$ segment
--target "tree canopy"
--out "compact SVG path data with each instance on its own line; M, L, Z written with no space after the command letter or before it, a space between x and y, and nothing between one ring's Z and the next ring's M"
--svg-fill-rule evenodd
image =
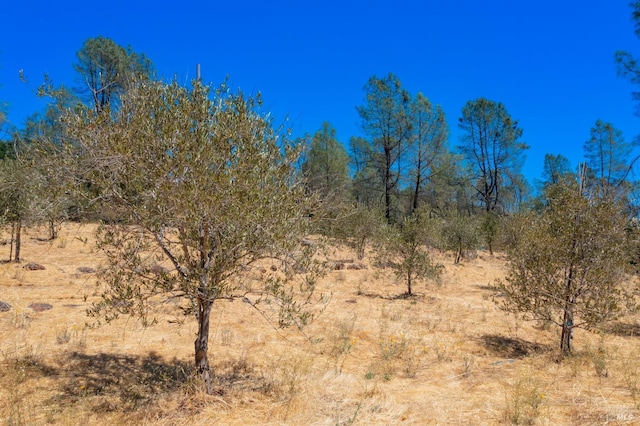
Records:
M85 41L82 47L77 53L77 62L73 65L79 76L80 84L79 91L87 95L95 110L99 113L109 106L115 106L120 96L136 81L150 77L153 71L153 66L150 60L142 53L136 53L131 47L125 48L119 45L109 38L99 36L94 38L90 38Z
M473 174L474 186L478 198L486 213L505 208L508 199L516 197L521 181L521 169L525 151L529 147L519 140L523 133L516 120L512 118L502 103L480 98L474 101L467 102L462 111L462 116L459 121L459 126L463 133L458 149L470 166Z
M499 286L504 298L501 303L504 310L524 314L526 318L555 324L562 329L560 349L563 354L571 353L573 332L576 327L591 329L615 318L623 312L627 294L623 287L630 264L627 233L628 219L616 199L589 192L574 179L565 179L548 187L545 196L548 203L540 213L527 212L515 217L511 222L513 241L508 248L509 270L506 280Z
M315 288L310 260L313 245L302 245L315 198L305 193L294 166L300 152L258 112L260 100L231 94L222 86L211 95L210 88L195 82L191 90L174 83L140 81L122 96L120 107L114 113L100 114L89 108L69 113L65 119L77 148L71 153L85 164L86 178L98 188L101 201L116 208L119 222L103 226L98 236L100 248L106 256L107 266L99 275L103 288L102 301L93 307L93 314L110 319L121 313L137 315L149 321L149 304L158 297L182 297L185 311L194 314L198 322L198 332L195 344L196 367L207 388L211 392L211 375L208 358L209 319L214 302L219 298L240 295L255 307L267 299L278 298L281 309L274 313L276 324L303 326L311 317L304 308ZM259 287L242 286L233 278L263 258L278 264L279 272L259 281ZM293 288L287 282L297 280L302 298L294 297Z

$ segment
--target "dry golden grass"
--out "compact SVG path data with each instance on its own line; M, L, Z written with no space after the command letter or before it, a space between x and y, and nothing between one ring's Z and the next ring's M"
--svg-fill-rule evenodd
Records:
M321 282L320 291L333 294L326 311L302 335L294 330L275 331L247 303L216 301L210 339L210 359L215 372L218 395L204 395L198 388L191 369L195 321L188 317L182 326L166 320L178 318L170 305L158 305L159 324L145 329L134 319L123 319L98 329L86 328L85 310L97 297L94 274L79 272L78 267L97 268L101 260L92 243L93 225L65 225L58 240L43 243L35 238L46 233L33 228L25 235L22 264L0 263L0 300L12 304L11 311L0 313L0 422L7 424L87 424L220 425L483 424L635 424L640 418L640 360L637 355L640 326L633 317L613 325L605 336L578 330L575 337L576 355L560 363L556 362L557 331L521 321L496 309L492 282L506 273L505 259L484 254L456 266L448 256L437 257L445 267L442 285L421 286L417 298L397 298L405 289L389 271L374 269L333 271ZM330 258L348 261L356 256L347 250L335 249ZM43 264L47 270L30 271L21 267L28 261ZM28 307L33 303L50 303L53 309L37 312Z

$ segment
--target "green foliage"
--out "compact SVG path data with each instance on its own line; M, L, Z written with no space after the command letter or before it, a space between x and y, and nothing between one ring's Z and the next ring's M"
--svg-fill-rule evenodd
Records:
M455 256L455 263L458 264L466 253L476 250L479 245L479 232L476 218L454 212L443 219L440 230L440 237L441 245L444 250L452 251Z
M485 211L504 210L508 201L517 201L520 192L526 189L522 187L524 180L521 176L521 169L524 153L528 146L520 141L523 131L518 125L517 121L513 120L503 104L485 99L481 98L467 102L462 111L459 126L463 133L462 143L458 148L461 154L471 167L473 186L479 200Z
M566 176L572 175L570 161L562 155L545 154L543 169L543 183L544 187L558 183Z
M428 181L425 186L424 197L425 204L436 214L442 216L447 216L452 211L460 212L460 214L471 214L473 211L473 195L470 190L472 187L469 174L462 166L460 156L450 153L443 153L431 167L431 174Z
M81 84L80 93L86 93L96 112L99 113L110 106L114 108L121 95L141 79L146 79L151 76L153 67L152 63L145 55L134 52L131 47L125 48L119 45L109 38L100 36L93 38L87 39L77 54L77 61L74 65L74 69L78 72Z
M418 93L410 106L410 114L412 134L410 151L412 165L410 175L413 189L411 199L412 199L410 212L415 211L424 192L426 183L430 180L436 171L439 160L445 153L447 145L448 129L443 109L439 106L434 106L422 93Z
M349 177L348 176L348 156L344 147L336 138L336 131L329 123L325 122L320 130L313 135L306 157L306 161L302 164L302 170L310 190L319 192L323 199L343 199L346 194Z
M348 156L344 147L336 138L334 128L328 123L323 123L322 129L315 133L308 144L303 163L301 167L307 188L309 193L317 195L321 201L322 207L313 212L313 221L318 227L314 231L326 236L333 236L336 232L336 226L339 218L350 203L349 196Z
M626 180L632 166L628 162L631 156L633 145L624 140L621 132L610 124L598 119L591 131L591 138L583 145L590 178L589 185L602 192L602 196L608 196L625 197L629 188Z
M9 159L15 159L15 153L13 145L11 142L0 141L0 160Z
M431 234L425 214L417 213L405 218L401 225L387 225L378 240L377 255L381 264L389 266L393 269L396 275L406 283L408 296L412 296L414 283L431 279L437 281L441 273L441 266L433 263L430 258L425 243Z
M630 53L626 51L620 50L615 52L614 58L617 68L618 76L629 79L634 84L640 84L640 67L636 58ZM634 1L630 3L632 10L632 16L635 26L635 31L636 36L640 37L640 1ZM636 101L640 101L640 92L632 92L633 97Z
M35 200L30 196L33 189L33 182L30 178L31 170L25 163L17 159L6 158L0 161L0 226L11 226L11 237L9 259L11 261L20 262L21 236L22 225L28 223L31 218L32 204Z
M362 128L369 138L368 142L369 148L362 151L367 154L367 166L373 168L377 171L381 185L380 191L384 196L385 217L390 224L392 220L393 213L393 200L399 188L400 177L399 166L403 155L411 140L410 107L410 95L402 86L397 76L390 73L385 77L379 78L375 76L371 77L365 86L365 104L356 108L362 120Z
M508 251L509 271L506 281L499 283L500 290L505 296L500 306L507 311L521 313L527 318L555 324L562 329L561 349L564 354L570 352L573 328L577 327L592 328L621 314L628 294L623 287L629 265L629 251L627 233L628 221L619 203L612 199L586 194L575 181L566 181L549 187L545 195L549 204L539 213L527 212L516 215L510 222Z
M25 147L21 155L22 160L30 163L34 190L32 195L37 201L33 214L39 221L49 223L50 239L56 238L58 229L63 221L68 219L70 211L75 204L70 195L77 183L72 178L71 169L75 168L74 161L66 161L63 155L66 137L66 130L61 119L65 110L76 106L78 100L63 87L52 93L55 102L50 104L43 114L34 114L27 119L25 128L20 136Z
M0 160L0 226L10 226L12 235L10 250L10 260L20 261L21 235L22 227L40 223L51 218L56 206L52 201L55 193L60 192L60 187L44 179L43 167L35 145L28 143L20 133L14 133L12 144L7 144L11 149L12 154Z
M500 232L500 219L496 215L491 212L485 212L481 215L480 222L480 232L485 244L491 255L493 255L495 244Z
M378 234L384 226L383 214L377 210L361 206L348 209L337 218L332 235L340 241L344 242L355 251L357 256L360 260L364 258L367 246Z
M311 320L310 305L320 267L313 260L314 245L302 245L309 226L308 212L314 210L315 202L299 181L295 165L300 151L279 134L259 112L260 100L227 93L223 86L211 95L210 89L195 81L192 91L173 83L141 81L123 95L118 110L100 114L91 109L69 113L65 120L78 147L70 152L82 166L84 180L91 182L102 202L118 209L122 222L102 226L98 235L99 246L105 257L105 266L98 276L103 292L102 301L93 307L92 314L111 319L122 313L140 316L147 322L153 322L152 302L163 297L181 297L186 303L185 312L195 314L199 327L196 342L196 366L210 392L211 377L207 358L209 319L213 304L219 297L242 296L275 324L303 326ZM262 259L269 259L278 269L255 286L249 282L240 287L234 278ZM154 273L151 267L155 262L169 266L166 272Z

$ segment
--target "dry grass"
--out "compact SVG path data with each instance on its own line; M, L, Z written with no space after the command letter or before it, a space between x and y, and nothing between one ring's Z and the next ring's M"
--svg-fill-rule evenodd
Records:
M31 271L11 263L0 263L0 300L13 305L10 311L0 313L0 422L11 425L36 424L270 425L433 424L636 424L640 418L640 367L637 318L627 318L610 326L607 334L575 333L576 355L561 363L556 362L557 332L509 317L494 306L492 282L505 274L504 259L480 253L478 257L457 266L445 255L437 259L446 266L442 285L420 288L415 298L396 297L405 290L392 274L375 268L334 271L323 280L320 291L333 294L327 310L302 335L292 330L276 333L247 303L218 301L212 320L210 358L216 374L217 395L203 395L193 378L191 365L195 324L189 317L182 326L166 321L178 315L168 305L158 306L160 324L146 329L134 320L123 319L98 329L86 328L85 310L97 297L93 274L80 271L98 267L101 261L92 244L92 226L66 225L59 239L50 243L36 240L45 230L28 230L23 247L24 261L42 264L47 269ZM336 249L331 258L350 260L355 254ZM36 313L29 305L48 302L52 309Z

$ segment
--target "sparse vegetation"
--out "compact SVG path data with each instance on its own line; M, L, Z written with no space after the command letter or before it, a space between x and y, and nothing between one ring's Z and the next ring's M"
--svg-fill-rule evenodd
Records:
M433 286L423 298L399 298L388 283L388 274L379 272L373 259L365 259L368 270L341 270L318 281L318 291L335 293L323 314L301 334L293 330L274 331L247 302L221 300L212 319L217 356L213 362L212 395L206 396L199 386L191 352L195 323L176 324L175 300L152 305L158 324L150 328L123 318L101 328L85 328L85 309L101 297L94 293L95 274L77 274L78 267L100 263L100 251L87 255L86 246L94 244L93 225L63 225L60 237L68 242L64 248L27 237L23 249L26 257L52 266L43 271L28 271L10 263L0 264L0 289L11 310L0 313L0 327L6 331L0 347L0 422L15 424L63 424L146 423L150 424L187 423L209 420L225 423L334 424L420 423L427 417L436 423L535 424L633 423L640 414L640 359L637 355L637 314L621 318L602 333L581 330L572 356L562 363L554 362L557 332L520 321L515 338L514 318L485 301L499 290L486 284L506 275L506 261L483 252L456 268L452 257L433 253L433 260L443 264L442 286ZM353 258L356 252L340 246L331 251L331 257ZM48 302L53 308L38 313L26 306ZM257 269L246 269L243 280L263 273ZM16 268L24 272L20 285L12 278ZM355 294L359 284L363 293Z
M276 326L285 327L291 325L301 328L311 321L313 314L315 279L323 272L312 256L320 244L302 244L310 229L308 213L316 207L315 197L306 194L293 166L298 157L299 150L279 134L259 111L260 100L229 94L223 86L210 95L210 89L195 81L193 89L188 90L178 85L141 81L121 96L119 110L105 114L86 108L65 115L68 132L77 146L69 146L69 152L86 170L77 178L99 188L98 203L117 210L119 221L99 226L97 235L98 246L104 257L98 276L103 298L89 310L99 324L103 319L110 321L123 314L141 318L145 325L154 323L151 306L163 300L183 299L183 314L194 316L199 326L194 351L197 370L208 392L214 392L208 353L209 327L214 304L218 299L229 297L247 300ZM270 262L270 273L242 286L235 282L240 273L261 261ZM167 266L153 272L157 262Z
M526 213L512 222L514 228L511 232L515 236L508 250L509 262L509 275L499 284L499 289L504 296L500 301L501 307L507 311L524 314L527 319L550 322L561 328L560 349L563 356L571 352L574 330L579 327L592 329L620 316L626 307L633 304L630 270L627 231L628 219L619 203L612 197L589 191L580 183L570 179L549 187L546 192L548 203L540 213Z
M103 36L85 41L74 66L85 86L74 90L54 86L48 75L37 93L52 100L43 114L32 114L21 130L10 129L11 143L0 140L0 242L10 254L0 267L0 423L7 424L425 424L633 424L640 414L640 342L638 181L633 181L635 143L627 142L613 124L598 119L584 148L585 160L573 172L567 157L547 154L542 179L534 192L521 172L528 143L521 141L524 131L501 102L480 98L466 103L459 118L460 144L451 150L445 111L421 93L411 94L394 73L368 79L359 113L362 135L350 137L348 151L328 121L313 135L292 140L290 130L276 126L260 97L203 84L199 75L188 85L156 78L150 59ZM620 74L640 83L640 68L629 52L616 55ZM640 23L640 1L632 3L636 24ZM0 127L6 124L4 103L0 103Z
M430 233L428 222L425 215L415 212L412 216L404 219L401 225L387 225L379 237L377 251L378 262L382 265L391 267L398 278L402 280L407 286L406 296L414 295L414 284L431 280L438 282L441 272L440 267L430 259L426 242Z

